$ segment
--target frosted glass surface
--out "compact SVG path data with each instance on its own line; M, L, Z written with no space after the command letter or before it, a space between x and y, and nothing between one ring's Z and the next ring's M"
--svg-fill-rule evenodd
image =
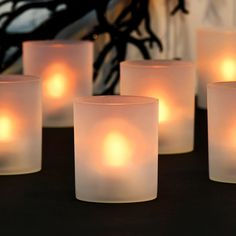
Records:
M121 63L121 72L120 91L122 95L136 95L152 97L158 99L159 99L159 119L155 120L159 123L159 154L181 153L188 152L193 150L194 114L194 102L195 70L193 64L189 62L179 61L139 60L141 61L126 61Z
M60 127L73 126L73 99L77 96L92 95L92 79L93 57L93 43L88 41L53 41L31 41L23 43L23 62L24 74L35 75L39 76L42 80L43 92L43 125L49 127Z
M208 85L207 90L207 97L208 119L208 132L209 154L209 175L211 180L223 182L236 183L236 116L236 82L216 82Z
M2 75L0 78L0 175L21 174L35 172L41 170L41 150L42 128L42 117L41 94L41 83L40 79L34 77L17 75L5 75L7 76Z
M198 82L198 106L202 108L206 108L207 104L207 84L219 81L232 81L236 80L236 31L228 30L221 28L204 28L198 30L197 35L197 60Z
M150 200L156 198L157 194L158 134L157 136L157 100L149 98L120 96L95 96L93 97L82 97L77 99L74 104L74 117L75 127L74 131L75 147L75 169L76 197L81 200L96 202L137 202Z

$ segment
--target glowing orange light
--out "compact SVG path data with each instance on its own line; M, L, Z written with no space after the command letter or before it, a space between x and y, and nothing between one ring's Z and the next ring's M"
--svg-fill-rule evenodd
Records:
M221 64L221 71L223 78L221 78L225 81L229 81L234 80L236 79L236 61L233 59L228 58L228 59L223 60Z
M76 78L75 74L71 68L67 65L62 62L57 62L59 63L53 63L46 68L42 75L44 83L43 82L44 90L43 88L44 94L45 96L56 99L60 98L64 98L66 96L70 95L73 91L75 79Z
M161 123L167 121L169 118L170 120L170 115L169 108L165 101L164 96L160 94L155 91L148 91L143 95L146 96L147 96L155 98L159 100L159 112L158 110L159 118L158 116L159 123Z
M161 100L159 100L159 122L161 123L166 121L170 118L169 109L165 102L164 102Z
M0 141L8 141L12 139L12 123L10 119L6 116L0 116Z
M234 121L233 123L229 124L228 134L227 134L229 138L227 141L227 144L232 146L232 147L236 148L236 126Z
M57 73L53 75L50 78L45 81L46 92L48 96L55 98L59 98L63 96L66 92L66 81L65 76L62 75L64 74Z
M132 149L129 140L124 137L120 132L114 131L112 132L111 132L105 137L103 145L104 155L104 162L105 164L113 167L117 167L124 166L130 159L132 155Z

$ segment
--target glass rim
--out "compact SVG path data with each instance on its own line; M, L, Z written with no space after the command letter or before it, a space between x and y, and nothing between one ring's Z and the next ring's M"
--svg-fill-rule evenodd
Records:
M197 32L200 33L200 32L207 33L216 33L220 34L225 33L232 34L236 34L236 29L232 27L224 26L204 26L206 27L201 27L197 28Z
M100 95L98 96L84 96L76 97L74 100L74 104L97 105L95 106L125 106L138 105L153 104L157 104L159 100L151 97L141 96L120 95Z
M59 39L55 39L49 40L51 39L47 39L45 40L31 40L25 41L23 42L23 46L29 46L46 47L55 47L72 46L77 46L82 44L86 44L91 45L93 44L93 42L88 40L75 40Z
M160 60L156 59L158 60L128 60L120 62L121 66L141 68L159 68L174 67L176 68L181 67L193 67L194 65L195 64L191 61L183 60Z
M41 81L39 77L31 75L13 74L4 74L0 75L0 84L7 84L22 83L39 82Z
M217 82L209 83L207 86L207 88L214 89L212 88L219 89L236 89L236 81L219 81Z

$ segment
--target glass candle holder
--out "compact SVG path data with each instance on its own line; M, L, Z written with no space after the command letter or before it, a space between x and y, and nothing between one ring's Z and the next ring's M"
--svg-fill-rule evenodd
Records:
M23 62L24 74L35 75L42 79L43 101L43 126L48 127L68 127L73 126L73 99L78 96L92 95L92 79L93 57L93 43L88 41L66 41L47 40L43 41L29 41L23 43Z
M41 150L42 128L42 119L41 96L41 83L40 79L31 76L13 75L2 75L0 78L0 175L22 174L36 172L41 169Z
M197 101L198 107L203 108L207 108L207 84L219 81L231 81L236 80L236 30L233 31L221 28L203 28L197 30L197 61L198 83L198 97Z
M194 65L190 62L178 61L141 60L139 61L126 61L121 63L121 73L120 90L122 95L137 95L153 97L159 99L159 154L168 154L189 152L193 150L194 122L195 73Z
M208 134L209 156L209 175L210 179L216 181L232 183L236 183L236 116L236 82L217 82L208 84L207 91L207 98L208 120Z
M74 132L75 142L75 166L76 198L83 201L115 203L124 202L137 202L150 200L156 198L157 192L157 165L158 147L157 124L156 122L158 105L156 100L151 98L126 96L95 96L93 97L81 97L75 100L74 107L74 116L75 128Z

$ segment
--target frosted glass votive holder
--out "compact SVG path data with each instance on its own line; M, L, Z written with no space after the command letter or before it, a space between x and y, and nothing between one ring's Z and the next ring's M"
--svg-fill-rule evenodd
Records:
M41 156L42 124L41 87L41 83L40 79L31 76L13 75L1 75L0 78L0 175L22 174L36 172L41 170Z
M43 99L43 126L48 127L68 127L73 126L73 99L78 96L92 95L92 80L93 58L93 43L89 41L49 40L43 41L29 41L23 43L23 62L24 74L35 75L42 79Z
M112 203L129 202L136 202L152 200L157 197L157 181L158 149L157 120L158 108L157 101L151 98L127 96L95 96L93 97L81 97L75 100L74 105L74 116L75 160L75 168L76 198L83 201Z
M159 119L155 120L159 123L159 154L169 154L189 152L193 150L194 130L194 114L195 80L195 66L190 62L183 61L159 60L141 60L137 61L123 61L120 66L121 73L120 89L121 95L135 95L152 97L159 100Z
M197 62L198 84L198 107L203 108L207 108L207 84L219 81L232 81L236 80L236 30L233 30L221 28L212 28L204 28L198 29L197 34Z
M209 175L210 179L216 181L232 183L236 183L236 109L235 111L236 103L236 82L217 82L208 84L207 91L207 98L208 120L208 134L209 156Z

